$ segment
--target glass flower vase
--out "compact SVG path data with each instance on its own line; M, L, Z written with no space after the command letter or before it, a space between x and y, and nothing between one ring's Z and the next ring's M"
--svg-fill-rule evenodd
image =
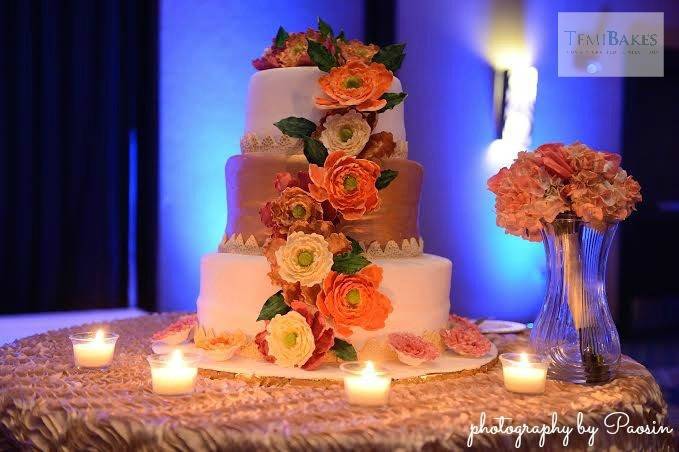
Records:
M552 224L545 224L542 232L548 267L548 280L545 300L531 333L531 342L537 352L546 356L550 361L549 374L551 378L583 384L595 384L610 381L614 376L621 357L619 336L608 307L605 282L608 252L618 224L607 225L603 230L596 229L574 215L562 214Z

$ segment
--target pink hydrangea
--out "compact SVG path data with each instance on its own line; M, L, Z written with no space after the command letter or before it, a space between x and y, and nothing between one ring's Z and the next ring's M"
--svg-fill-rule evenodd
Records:
M559 214L567 212L573 213L596 228L602 229L608 224L624 220L641 200L640 185L620 167L620 156L612 153L595 151L580 143L565 145L558 143L551 143L540 146L535 152L520 152L512 165L502 169L488 180L488 187L496 196L497 224L509 233L534 241L540 241L543 222L552 223Z
M473 327L465 326L459 326L446 330L441 330L440 334L446 347L463 356L478 357L483 356L489 352L491 348L491 342L482 334L478 328L474 325Z
M409 365L416 366L424 362L436 359L439 355L438 349L431 343L414 334L408 333L393 333L388 335L388 343L398 356L399 360Z

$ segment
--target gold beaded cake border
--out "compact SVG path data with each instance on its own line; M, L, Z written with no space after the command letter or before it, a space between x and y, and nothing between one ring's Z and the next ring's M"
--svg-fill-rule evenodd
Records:
M313 387L330 387L342 384L340 380L322 379L301 379L284 377L266 376L259 376L241 373L237 373L204 369L200 369L199 374L204 377L212 380L229 379L241 381L257 386L268 387L290 386ZM394 380L393 383L398 385L405 384L419 384L431 382L442 381L471 376L481 373L486 373L496 366L499 360L497 354L491 361L475 369L467 369L458 371L427 374L420 376Z

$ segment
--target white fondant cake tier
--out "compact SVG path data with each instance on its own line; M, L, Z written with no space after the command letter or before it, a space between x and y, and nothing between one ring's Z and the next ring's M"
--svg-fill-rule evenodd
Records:
M246 117L245 134L251 133L261 137L270 137L278 138L283 135L273 124L288 116L303 117L316 122L327 112L315 107L314 98L324 96L317 81L325 73L314 67L293 67L264 70L256 72L250 78L246 108ZM374 132L385 131L391 132L395 141L406 141L404 121L403 103L398 106L379 115L378 123ZM401 82L395 76L389 92L402 92Z
M354 332L348 339L359 350L368 339L396 332L410 332L416 334L438 331L446 326L450 308L449 296L452 266L450 260L434 255L424 254L418 257L394 259L373 259L374 263L383 268L383 279L380 290L391 300L393 311L387 319L383 330L369 331L354 327ZM266 257L223 253L213 253L203 256L201 264L201 282L200 293L197 303L197 311L200 325L217 333L240 330L252 337L264 329L263 322L255 321L265 300L280 289L272 285L267 274L270 269Z

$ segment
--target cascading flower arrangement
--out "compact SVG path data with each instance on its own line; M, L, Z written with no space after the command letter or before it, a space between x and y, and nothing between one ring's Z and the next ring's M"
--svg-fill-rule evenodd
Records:
M259 352L269 361L282 366L313 370L323 363L329 351L339 360L356 360L357 354L349 339L354 329L377 330L383 328L392 308L390 300L379 290L383 269L367 260L360 244L339 230L339 221L355 221L380 208L380 192L398 176L397 172L381 167L382 160L392 155L396 147L392 134L388 132L373 133L378 115L402 102L407 94L387 92L404 57L404 45L380 47L355 40L347 41L342 33L335 37L329 24L319 19L318 30L289 34L281 27L271 46L252 64L259 70L282 67L315 65L327 74L320 77L318 82L324 96L315 99L316 107L327 112L318 123L305 118L286 117L274 125L285 135L302 140L304 153L309 163L308 171L297 174L279 173L273 183L280 196L265 204L260 211L261 220L271 231L263 246L264 253L270 264L270 280L282 289L265 301L257 320L264 321L264 329L255 339Z
M550 280L544 304L531 335L535 348L551 357L553 363L550 368L555 377L575 382L599 383L611 379L620 357L619 338L608 309L605 291L605 273L607 254L617 223L627 218L642 199L639 183L620 167L621 159L618 154L596 151L577 141L570 145L556 143L544 144L532 152L520 152L512 165L502 169L488 180L488 187L496 196L497 224L511 234L533 241L545 240Z

